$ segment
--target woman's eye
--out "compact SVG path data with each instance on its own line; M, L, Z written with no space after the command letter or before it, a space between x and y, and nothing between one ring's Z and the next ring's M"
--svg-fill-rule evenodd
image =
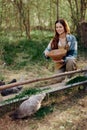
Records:
M58 29L58 28L62 28L60 25L59 27L55 27Z
M62 26L58 27L61 28L62 28Z

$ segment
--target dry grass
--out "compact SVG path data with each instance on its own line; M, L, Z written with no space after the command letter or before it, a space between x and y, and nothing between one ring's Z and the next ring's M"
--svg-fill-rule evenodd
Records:
M74 93L66 95L63 95L59 96L56 92L56 96L51 96L45 103L45 105L49 104L53 102L55 102L54 109L53 113L51 113L47 115L42 119L38 120L37 118L33 117L29 117L29 118L24 120L20 120L12 121L9 115L10 112L3 114L3 115L0 119L0 130L5 130L3 129L10 130L48 130L46 129L51 130L86 130L87 128L87 97L86 93L80 92L82 93L75 92Z
M76 91L75 92L65 95L63 92L61 96L60 97L58 93L55 93L55 95L48 98L48 99L45 104L45 105L53 103L55 103L54 107L54 111L45 116L43 119L38 119L34 117L29 117L29 118L24 120L20 120L12 121L10 117L9 116L10 112L7 112L3 114L0 118L0 130L48 130L46 129L51 130L87 130L87 92L83 92L79 93L80 92ZM38 70L36 70L38 74L30 72L28 73L27 71L23 70L19 72L17 71L9 71L6 69L2 70L2 71L5 75L5 80L9 81L14 78L17 77L15 78L19 79L21 75L25 75L25 79L29 79L37 78L39 75ZM83 67L85 65L82 63L77 65L79 65L79 68ZM44 76L48 75L46 70L45 68L43 73L45 73ZM2 100L7 98L10 96L8 96L4 98L0 96L0 100ZM29 85L25 87L31 87L31 85ZM87 64L86 62L85 66ZM46 73L44 72L46 71Z

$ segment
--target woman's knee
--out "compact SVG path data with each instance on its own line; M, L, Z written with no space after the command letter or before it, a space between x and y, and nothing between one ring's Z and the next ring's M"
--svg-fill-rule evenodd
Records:
M66 71L72 71L77 69L77 65L75 60L73 59L68 59L66 63Z

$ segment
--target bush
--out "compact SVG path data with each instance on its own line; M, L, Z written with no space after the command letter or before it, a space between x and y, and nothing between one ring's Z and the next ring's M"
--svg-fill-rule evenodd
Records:
M47 33L46 31L43 35L45 34L45 37L43 37L39 32L39 36L36 30L35 32L32 33L32 37L34 38L27 40L29 39L23 39L15 43L13 42L11 43L10 44L8 39L6 43L6 39L2 41L6 44L3 45L3 58L2 58L7 65L11 65L17 67L18 69L23 67L27 65L28 63L30 64L34 63L33 64L39 63L37 64L40 65L44 64L45 61L43 56L43 52L48 44L51 38L51 33L48 33L48 38L47 36L46 32Z

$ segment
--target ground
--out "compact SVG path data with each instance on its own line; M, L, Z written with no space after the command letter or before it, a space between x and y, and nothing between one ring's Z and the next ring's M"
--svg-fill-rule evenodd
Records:
M67 94L63 92L59 95L58 93L55 93L55 95L48 98L46 102L49 104L54 103L54 108L52 113L47 114L44 118L40 119L38 119L34 117L30 117L27 119L23 120L19 120L13 121L9 116L10 112L7 112L3 114L2 115L0 118L0 130L35 130L70 130L87 130L87 91L83 91L79 92L78 90L73 92L68 92ZM18 80L21 74L25 73L26 80L27 79L31 79L36 76L39 76L30 72L29 75L27 75L28 73L24 70L19 72L15 71L11 72L13 71L3 70L8 74L4 76L7 78L9 74L9 76L8 81L15 77L16 77ZM78 64L81 68L85 65L84 64L86 65L87 63L84 62L84 63L80 61L80 64Z

